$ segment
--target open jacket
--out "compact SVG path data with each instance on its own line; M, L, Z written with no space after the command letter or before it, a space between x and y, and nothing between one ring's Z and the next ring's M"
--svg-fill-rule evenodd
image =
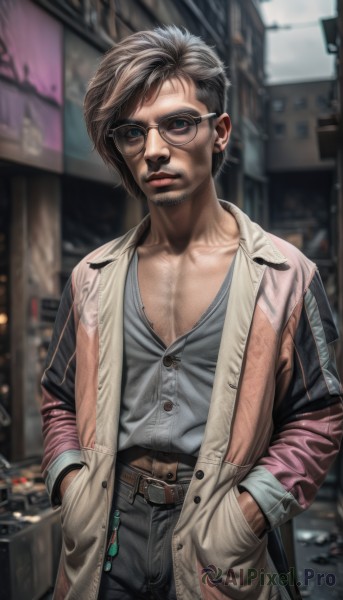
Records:
M259 538L253 533L237 502L237 487L248 490L258 503L273 530L308 507L322 482L338 450L342 433L342 415L341 388L336 371L332 347L337 333L316 266L291 245L265 232L234 205L222 201L222 206L234 214L240 229L240 239L220 347L207 423L196 466L173 537L173 555L176 589L179 600L220 599L267 599L288 596L275 579L267 585L252 571L270 573L275 570L267 549L267 534ZM43 464L44 477L54 505L60 504L56 492L61 476L76 465L82 466L65 493L61 508L63 544L55 595L55 600L96 600L98 593L106 548L109 517L114 486L118 427L120 411L123 344L123 298L127 270L139 239L149 224L149 215L135 229L92 253L77 265L63 294L43 378L43 429L45 445Z

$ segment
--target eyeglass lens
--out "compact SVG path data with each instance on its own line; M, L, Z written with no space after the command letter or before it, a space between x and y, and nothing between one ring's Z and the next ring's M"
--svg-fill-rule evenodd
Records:
M197 130L197 126L195 120L189 115L178 115L162 119L158 125L158 130L162 138L173 145L183 145L190 142L195 137ZM121 125L113 131L113 136L115 144L122 154L131 155L135 154L142 150L144 146L147 133L149 129L135 124Z

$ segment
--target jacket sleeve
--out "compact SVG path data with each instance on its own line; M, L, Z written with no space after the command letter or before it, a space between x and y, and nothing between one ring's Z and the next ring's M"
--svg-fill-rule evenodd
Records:
M333 345L338 336L329 305L317 270L311 282L283 333L276 379L276 394L274 408L274 430L267 452L239 485L252 495L264 513L273 529L299 513L310 505L323 481L339 449L342 433L343 418L342 405L342 389L336 369ZM297 313L295 328L291 323Z
M53 504L59 504L58 490L60 481L65 474L72 469L81 467L80 456L80 446L76 428L75 397L74 393L76 358L75 352L76 342L76 330L72 284L72 279L70 278L64 290L57 315L52 339L49 347L44 374L42 380L42 387L43 395L41 412L42 416L44 447L42 469L44 479Z

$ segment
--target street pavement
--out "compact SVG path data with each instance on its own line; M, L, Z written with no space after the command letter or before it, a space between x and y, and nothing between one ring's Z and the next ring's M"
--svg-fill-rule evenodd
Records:
M343 600L343 530L338 526L336 518L336 508L334 500L323 497L319 497L309 509L294 519L294 529L297 571L297 578L302 584L300 588L302 597L312 600Z

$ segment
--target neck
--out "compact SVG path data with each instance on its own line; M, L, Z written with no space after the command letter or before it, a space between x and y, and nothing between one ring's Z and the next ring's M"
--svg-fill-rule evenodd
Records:
M233 216L220 205L213 185L213 193L208 197L203 199L199 198L195 200L187 199L181 203L174 206L157 206L148 200L148 204L151 218L151 225L150 230L143 245L162 246L169 252L174 253L183 252L187 247L199 245L216 246L227 243L236 238L238 230L237 224Z

